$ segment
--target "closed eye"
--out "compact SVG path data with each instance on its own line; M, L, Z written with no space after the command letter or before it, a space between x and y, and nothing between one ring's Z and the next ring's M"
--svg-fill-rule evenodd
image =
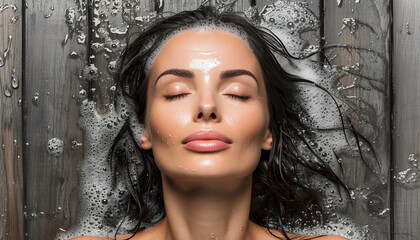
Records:
M180 99L190 94L188 93L180 93L182 94L170 95L164 95L165 99L170 100Z
M230 97L234 99L237 99L245 101L249 99L250 97L251 96L243 95L227 94L225 94L225 95Z

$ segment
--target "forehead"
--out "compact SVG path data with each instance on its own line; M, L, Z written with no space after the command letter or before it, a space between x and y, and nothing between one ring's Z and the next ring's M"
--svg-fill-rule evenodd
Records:
M153 62L152 70L157 70L163 67L181 68L187 65L193 68L193 66L190 66L193 59L213 59L215 64L221 64L227 67L234 68L248 68L251 70L257 70L258 66L259 66L258 61L252 51L244 40L232 33L224 30L216 29L200 30L192 29L188 29L177 34L168 40L163 46Z

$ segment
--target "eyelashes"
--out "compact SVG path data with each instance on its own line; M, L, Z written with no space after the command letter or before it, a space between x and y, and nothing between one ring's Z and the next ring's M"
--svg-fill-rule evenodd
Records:
M250 97L251 96L243 95L227 94L225 94L225 95L230 97L234 99L237 99L245 101L249 99Z
M190 94L186 93L181 93L183 94L169 95L164 95L164 98L167 100L171 100L180 99Z
M224 95L236 100L246 101L246 100L250 99L251 96L245 95L228 94L224 94ZM180 93L182 94L170 95L164 95L164 98L167 100L173 100L180 99L185 97L190 94L188 93Z

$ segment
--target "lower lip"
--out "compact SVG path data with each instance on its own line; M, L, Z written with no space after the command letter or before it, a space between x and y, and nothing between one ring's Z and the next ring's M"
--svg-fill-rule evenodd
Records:
M213 152L222 150L227 148L230 147L230 144L219 140L194 140L184 144L185 148L192 151L199 152Z

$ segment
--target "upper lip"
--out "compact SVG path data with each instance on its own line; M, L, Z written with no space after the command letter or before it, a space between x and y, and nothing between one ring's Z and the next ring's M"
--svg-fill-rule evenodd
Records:
M199 131L192 133L182 140L182 144L185 144L191 141L198 140L219 140L230 144L231 142L232 144L232 140L223 134L219 132L212 130L199 130Z

